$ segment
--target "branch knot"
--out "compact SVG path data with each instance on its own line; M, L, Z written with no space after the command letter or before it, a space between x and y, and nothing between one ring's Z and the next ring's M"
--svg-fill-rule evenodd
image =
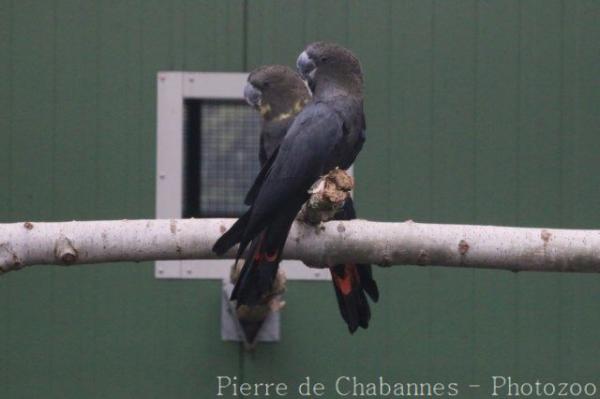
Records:
M56 243L55 250L55 255L56 259L66 265L72 264L76 262L78 257L78 252L74 247L70 239L63 235L61 235L58 239Z

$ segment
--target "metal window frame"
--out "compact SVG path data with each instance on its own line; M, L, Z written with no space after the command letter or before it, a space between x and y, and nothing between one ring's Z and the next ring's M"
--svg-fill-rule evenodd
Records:
M182 218L183 188L183 157L184 101L187 99L224 100L222 99L243 100L243 90L248 74L244 73L171 72L157 72L157 134L156 189L156 219ZM155 277L161 279L228 279L232 260L169 260L171 261L155 261ZM329 270L309 268L299 261L283 261L282 265L289 280L330 280Z

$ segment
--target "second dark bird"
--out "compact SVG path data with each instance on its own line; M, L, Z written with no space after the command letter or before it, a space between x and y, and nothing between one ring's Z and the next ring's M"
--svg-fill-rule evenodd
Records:
M250 74L244 93L247 101L260 112L262 119L259 158L263 167L245 201L252 207L215 244L214 251L221 254L240 241L239 257L250 243L250 248L232 296L240 305L256 305L265 301L275 276L287 235L297 213L308 197L308 190L319 177L335 167L348 169L363 145L365 125L362 107L362 74L358 60L350 51L334 44L318 42L308 46L298 59L298 66L315 95L311 102L310 93L299 75L288 67L275 65L258 68ZM371 266L348 263L330 267L340 312L351 333L359 327L367 328L370 317L370 309L365 292L376 302L378 298L378 289L371 272ZM336 220L350 220L356 217L352 201L350 198L336 216Z

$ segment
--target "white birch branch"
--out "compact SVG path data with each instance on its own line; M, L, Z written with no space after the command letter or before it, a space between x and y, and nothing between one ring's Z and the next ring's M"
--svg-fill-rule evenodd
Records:
M284 258L301 260L312 265L330 265L347 261L384 265L427 265L484 268L527 271L600 272L600 230L575 230L464 225L423 224L414 222L388 223L355 220L343 222L333 221L316 227L296 222L291 231L284 253ZM216 259L211 248L216 239L233 223L234 219L185 219L181 220L133 220L44 223L31 222L7 224L0 224L0 272L7 272L31 265L73 265L122 261L139 261L173 259ZM233 249L225 257L233 258Z

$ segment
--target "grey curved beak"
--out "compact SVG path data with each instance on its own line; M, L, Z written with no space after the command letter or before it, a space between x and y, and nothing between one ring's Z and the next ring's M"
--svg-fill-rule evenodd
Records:
M309 57L305 50L298 57L296 65L298 70L305 79L313 78L313 72L316 68L314 61Z
M244 97L246 101L250 106L255 107L259 107L262 95L263 94L250 83L249 82L245 85L244 92Z

